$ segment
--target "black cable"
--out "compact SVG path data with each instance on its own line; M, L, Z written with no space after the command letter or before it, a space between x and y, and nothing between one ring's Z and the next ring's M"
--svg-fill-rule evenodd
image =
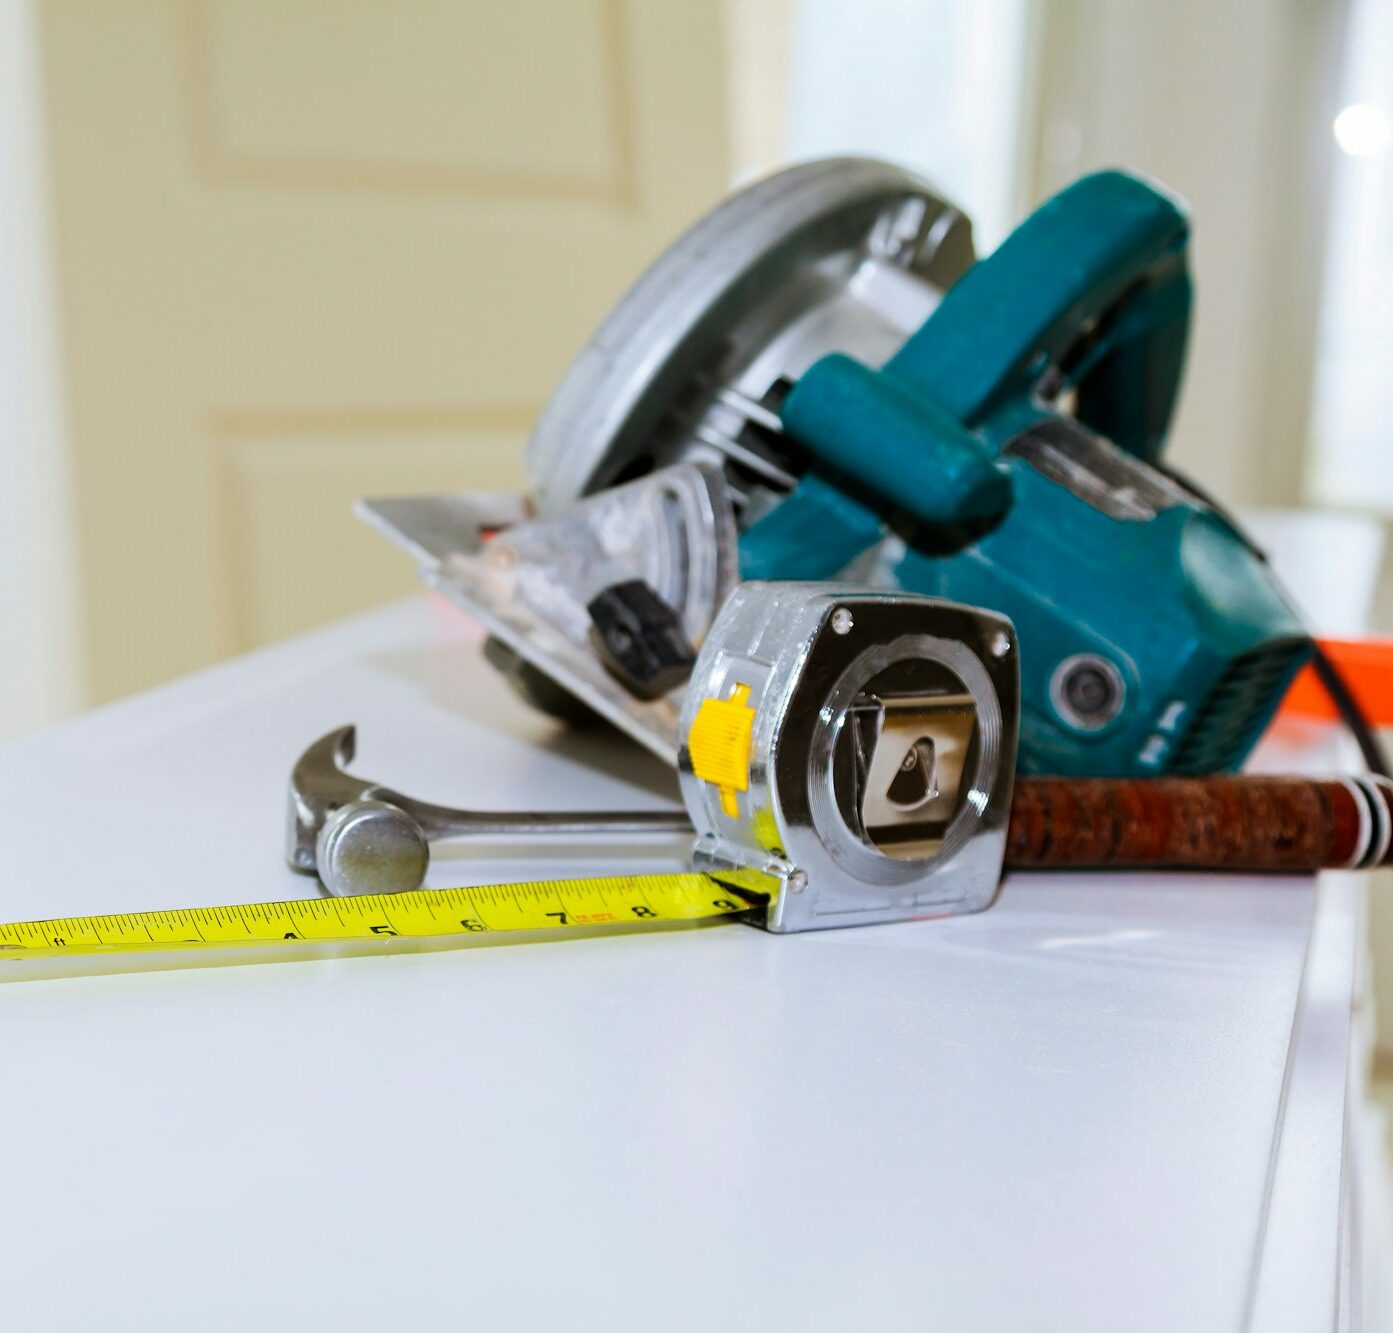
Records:
M1392 777L1386 753L1366 715L1341 672L1317 641L1312 664L1317 675L1344 722L1353 735L1370 772L1381 777Z
M1353 736L1369 772L1386 778L1393 777L1387 753L1362 707L1340 670L1318 642L1314 641L1313 668L1344 724ZM1230 526L1247 548L1265 564L1270 564L1267 553L1253 540L1231 512L1186 476L1169 465L1156 464L1160 471L1211 509Z

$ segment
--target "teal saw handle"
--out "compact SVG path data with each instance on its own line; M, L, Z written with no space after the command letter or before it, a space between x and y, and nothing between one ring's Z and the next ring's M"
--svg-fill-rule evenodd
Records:
M1074 388L1077 418L1124 449L1152 462L1161 451L1180 384L1192 293L1186 256L1189 231L1187 215L1177 200L1138 178L1115 170L1086 176L1042 205L989 256L970 269L946 294L939 307L884 368L888 374L917 389L937 407L970 428L987 424L996 413L1030 398L1053 369L1058 388Z

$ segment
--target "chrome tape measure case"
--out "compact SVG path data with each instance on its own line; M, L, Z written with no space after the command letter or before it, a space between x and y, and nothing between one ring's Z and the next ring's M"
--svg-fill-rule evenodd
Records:
M683 797L698 835L692 863L698 869L755 868L778 877L784 887L770 902L765 923L771 931L788 932L979 910L989 904L1000 882L1015 765L1020 672L1014 630L1003 617L942 601L849 587L749 583L735 590L714 624L694 670L680 724L679 770Z

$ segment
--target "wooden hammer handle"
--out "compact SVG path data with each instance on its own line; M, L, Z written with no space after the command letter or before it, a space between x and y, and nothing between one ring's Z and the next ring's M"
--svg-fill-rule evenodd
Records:
M1110 867L1298 872L1393 864L1393 786L1386 779L1365 777L1337 780L1242 775L1193 778L1120 779L1018 778L1015 787L1006 851L1007 868Z

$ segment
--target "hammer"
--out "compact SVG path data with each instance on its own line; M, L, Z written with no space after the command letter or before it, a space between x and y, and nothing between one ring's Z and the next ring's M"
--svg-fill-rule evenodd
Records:
M334 896L408 891L421 887L429 862L429 840L465 835L574 835L691 832L691 824L684 812L484 812L455 809L421 801L346 772L356 753L356 728L350 725L333 730L308 746L294 767L290 781L286 857L293 870L317 875L325 889Z

